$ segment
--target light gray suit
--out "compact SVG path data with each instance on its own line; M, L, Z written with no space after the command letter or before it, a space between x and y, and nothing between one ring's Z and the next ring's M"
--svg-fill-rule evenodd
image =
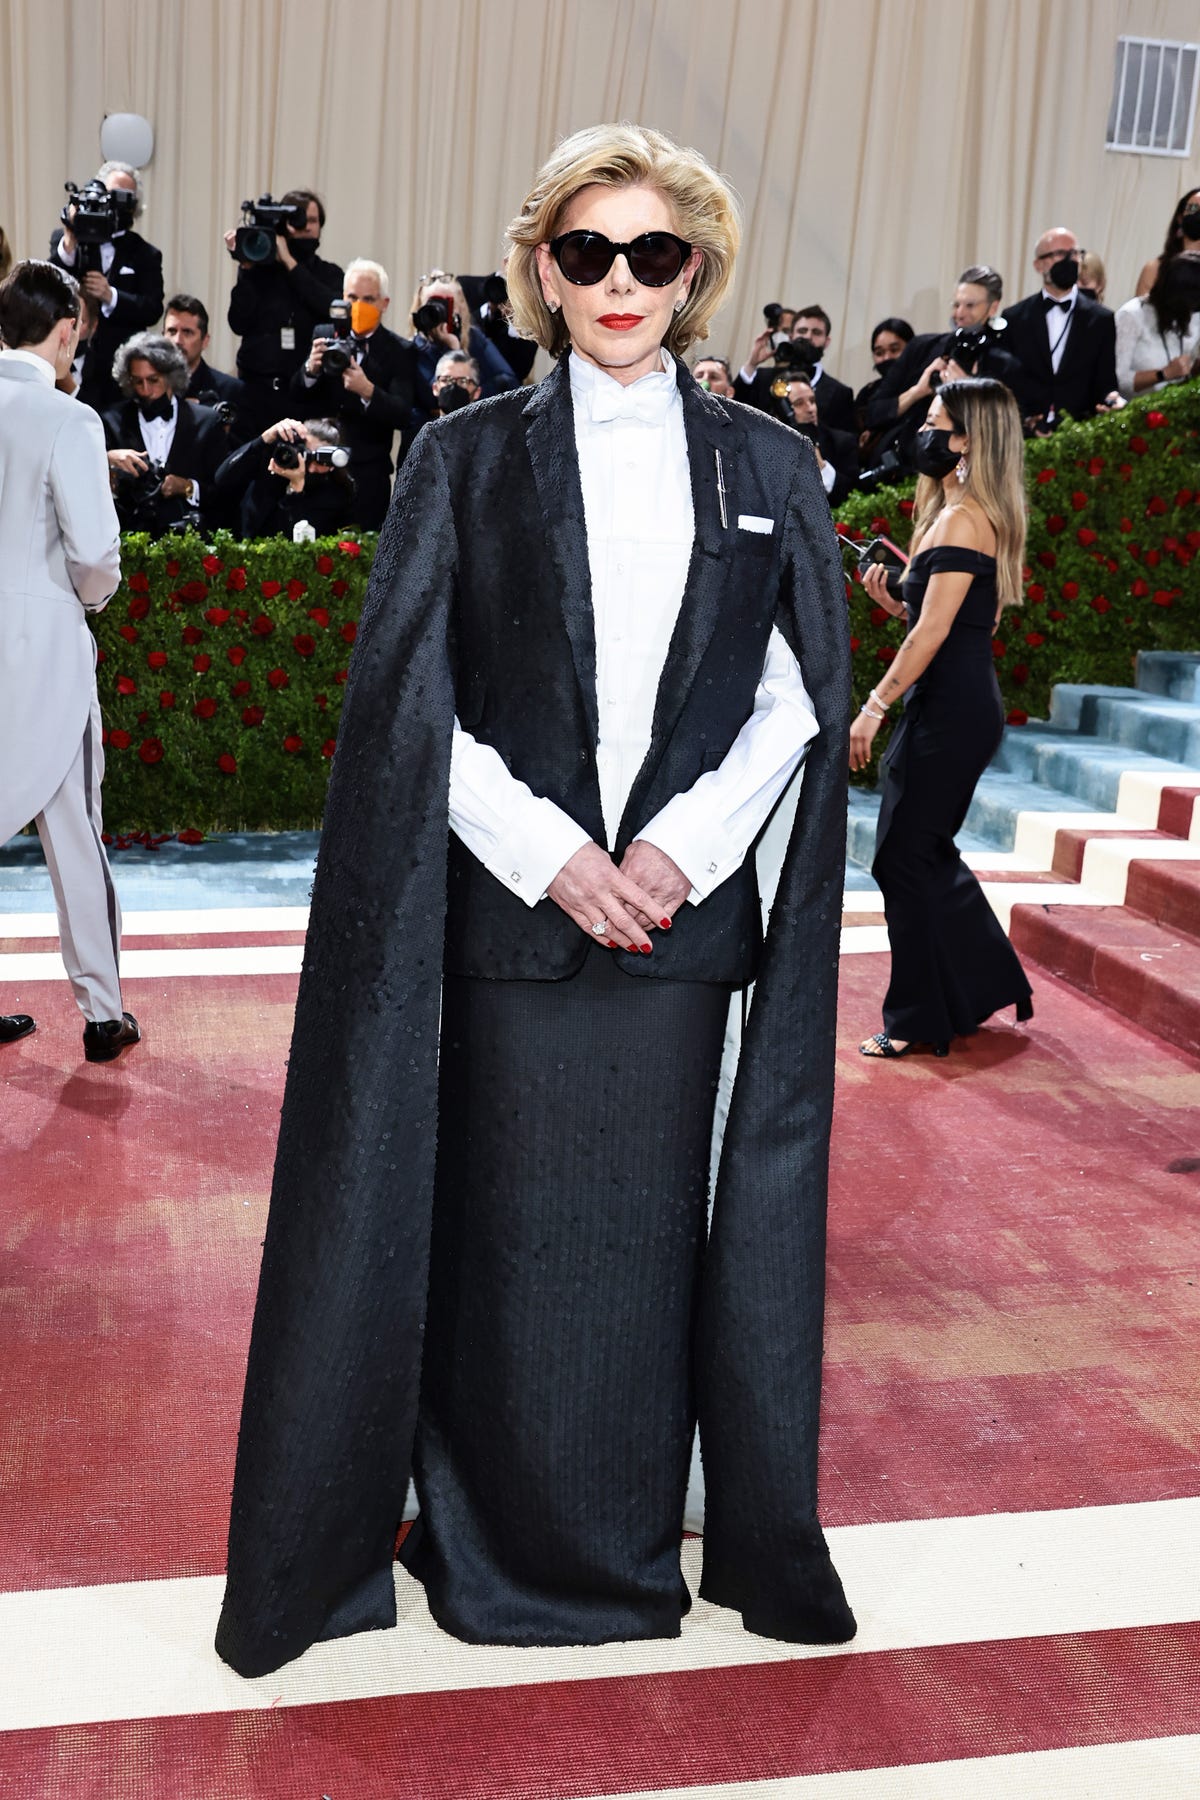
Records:
M53 373L9 352L0 353L0 844L34 819L45 853L55 895L63 954L77 1002L88 1021L122 1018L118 971L120 914L101 836L100 789L103 767L100 714L95 685L96 647L85 614L102 609L121 581L119 528L109 486L103 431L97 414L53 388Z

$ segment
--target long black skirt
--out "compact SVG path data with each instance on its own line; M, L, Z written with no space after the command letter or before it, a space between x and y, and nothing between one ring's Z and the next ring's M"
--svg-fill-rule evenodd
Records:
M466 1641L518 1645L581 1644L678 1634L689 1600L680 1567L681 1530L694 1422L691 1341L706 1220L711 1130L729 996L727 987L629 977L596 948L577 977L563 982L505 982L450 978L444 983L438 1153L429 1299L414 1470L420 1513L401 1550L401 1560L423 1583L440 1626Z

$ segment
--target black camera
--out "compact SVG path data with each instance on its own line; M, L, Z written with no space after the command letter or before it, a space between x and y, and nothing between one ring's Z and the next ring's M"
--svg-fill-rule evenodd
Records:
M94 177L81 188L69 181L63 185L70 198L60 211L61 223L73 232L77 247L77 268L82 275L102 269L100 246L131 225L136 208L136 194L129 190L108 190L98 177Z
M336 299L330 302L330 323L314 327L313 338L325 340L326 346L322 366L322 373L343 374L356 359L360 343L353 333L351 323L351 301Z
M769 329L773 332L779 329L784 308L781 303L767 303L762 309L764 318Z
M870 493L884 485L892 485L907 479L909 472L905 470L898 452L893 445L883 450L877 465L860 473L856 485L860 491Z
M433 297L415 310L411 316L416 329L428 338L438 326L446 327L457 336L461 334L461 318L455 311L452 296L439 295Z
M238 261L260 266L270 262L276 257L276 238L284 233L289 224L296 230L303 229L307 221L307 206L277 203L268 192L256 201L244 200L242 204L243 223L236 229L231 255Z
M481 298L483 303L495 308L505 307L508 303L509 296L506 278L498 272L493 272L483 278L481 285Z
M271 445L272 459L278 468L288 470L298 469L303 461L307 469L323 467L331 469L341 469L346 467L350 460L350 452L343 445L323 445L311 450L304 444L286 440L280 440Z
M977 374L981 363L989 350L995 347L1000 341L1006 321L1000 320L989 320L976 327L958 327L953 331L950 343L945 353L947 358L955 362L969 377ZM931 385L938 386L942 378L935 375L931 381Z

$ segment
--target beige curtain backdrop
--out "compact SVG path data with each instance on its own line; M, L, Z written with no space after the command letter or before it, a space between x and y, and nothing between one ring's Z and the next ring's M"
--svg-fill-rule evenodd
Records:
M835 322L830 367L857 385L869 375L869 329L884 314L901 313L919 330L941 325L957 272L977 260L1000 267L1010 299L1030 290L1032 241L1045 226L1064 222L1106 259L1111 305L1130 296L1142 261L1156 253L1177 195L1200 180L1200 160L1112 154L1103 149L1116 37L1126 33L1184 39L1200 35L1197 0L583 0L4 0L0 10L0 219L19 254L44 254L67 176L82 182L99 166L98 129L106 112L142 112L156 130L143 232L163 249L167 285L202 295L214 318L213 362L231 368L235 344L223 321L234 269L220 241L244 197L311 184L327 199L326 253L341 263L366 254L389 268L395 297L390 323L405 331L414 278L434 265L475 273L496 265L504 226L554 140L585 123L620 117L651 123L700 148L731 180L744 200L746 233L735 293L714 325L710 348L740 361L759 323L763 301L822 302Z

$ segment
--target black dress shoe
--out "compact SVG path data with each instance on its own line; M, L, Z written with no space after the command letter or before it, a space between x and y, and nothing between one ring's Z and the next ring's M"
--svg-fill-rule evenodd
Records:
M23 1014L0 1015L0 1043L12 1042L33 1032L35 1028L35 1021L31 1016Z
M90 1022L84 1027L83 1038L85 1057L89 1062L101 1062L115 1059L124 1049L140 1041L140 1029L134 1016L126 1011L120 1020Z

